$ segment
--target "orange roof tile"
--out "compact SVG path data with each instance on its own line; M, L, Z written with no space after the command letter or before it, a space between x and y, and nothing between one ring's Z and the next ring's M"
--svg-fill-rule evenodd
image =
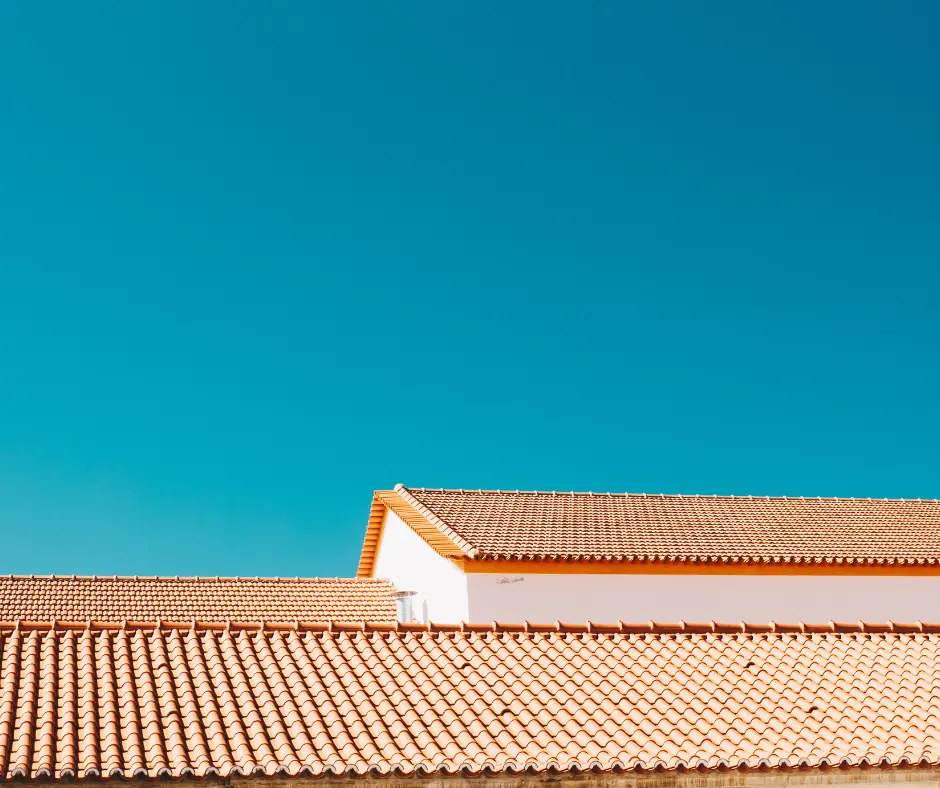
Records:
M390 622L396 619L395 589L389 581L331 578L275 578L14 576L0 576L0 620L28 620L117 621L126 620L149 621L161 619L180 621L199 620L288 621L363 621Z
M282 627L149 624L114 626L0 624L0 779L85 777L373 774L440 772L671 769L940 764L940 627L854 626L790 627L617 625L423 628L418 625L331 625Z
M394 491L378 491L359 569L360 576L370 576L381 523L375 507L395 501L395 509L417 531L416 518L446 537L450 544L461 546L461 557L478 561L491 559L728 564L814 564L940 566L940 500L918 500L709 496L489 491L408 488L398 485Z

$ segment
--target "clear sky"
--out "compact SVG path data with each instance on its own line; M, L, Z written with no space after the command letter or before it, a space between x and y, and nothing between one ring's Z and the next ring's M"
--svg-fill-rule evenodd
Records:
M940 219L940 12L936 3L528 3L12 2L0 4L0 573L348 575L353 574L373 489L394 485L701 493L940 497L938 386Z

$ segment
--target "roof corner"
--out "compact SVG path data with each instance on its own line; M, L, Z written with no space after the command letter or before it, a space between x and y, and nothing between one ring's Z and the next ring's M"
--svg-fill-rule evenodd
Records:
M392 511L438 553L447 558L472 558L478 551L452 529L442 519L416 499L404 485L399 483L391 490L375 490L373 498L357 574L359 578L373 577L378 549L381 539L383 525L387 511Z

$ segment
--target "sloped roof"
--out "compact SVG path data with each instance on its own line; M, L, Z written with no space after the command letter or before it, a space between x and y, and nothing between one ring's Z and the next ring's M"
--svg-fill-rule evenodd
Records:
M118 626L0 624L0 779L145 776L389 774L649 769L933 765L940 763L940 625L791 627L623 625L424 628L418 625L244 626L130 624Z
M379 491L375 499L391 508L408 511L412 517L403 517L414 529L417 518L460 548L459 557L480 561L496 559L543 561L572 561L693 564L755 564L940 567L940 500L914 500L660 495L498 491L409 488L398 485L394 491ZM359 570L360 576L369 576L380 531L371 521Z
M396 619L395 589L388 581L333 578L107 577L54 576L11 576L0 576L0 621L23 620L114 621L198 620L219 621L361 621L390 622Z

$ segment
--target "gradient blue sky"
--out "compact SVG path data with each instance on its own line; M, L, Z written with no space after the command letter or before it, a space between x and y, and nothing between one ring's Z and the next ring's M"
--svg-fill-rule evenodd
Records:
M0 573L352 574L374 488L394 485L569 489L653 492L940 497L938 386L940 219L940 12L936 3L454 3L29 2L0 4Z

